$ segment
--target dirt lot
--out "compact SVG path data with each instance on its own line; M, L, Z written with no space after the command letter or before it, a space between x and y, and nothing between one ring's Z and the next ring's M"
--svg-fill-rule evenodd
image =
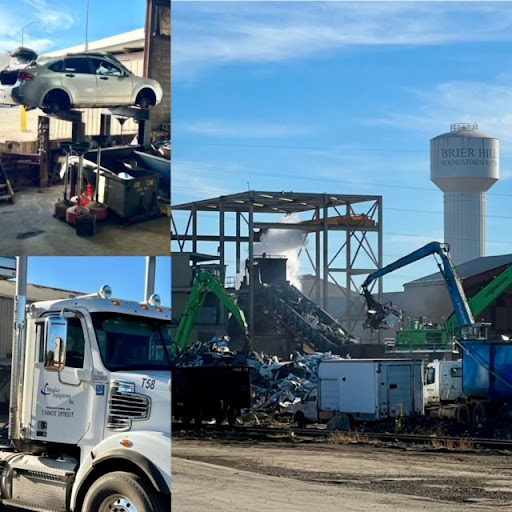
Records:
M357 511L464 511L512 510L512 453L466 452L453 452L419 448L378 446L366 444L335 444L324 442L264 442L209 439L205 440L193 440L177 437L172 440L173 462L173 509L180 512L219 511L312 511L322 512Z

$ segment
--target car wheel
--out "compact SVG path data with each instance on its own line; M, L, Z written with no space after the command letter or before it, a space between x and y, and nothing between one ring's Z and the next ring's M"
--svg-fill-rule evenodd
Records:
M143 110L147 110L154 106L156 102L153 91L145 89L141 91L138 96L136 104Z
M139 107L144 110L150 109L151 105L149 98L145 96L144 96L140 98L139 103Z
M70 102L69 98L65 92L61 91L52 91L48 93L43 102L43 112L50 114L57 114L62 111L70 109Z

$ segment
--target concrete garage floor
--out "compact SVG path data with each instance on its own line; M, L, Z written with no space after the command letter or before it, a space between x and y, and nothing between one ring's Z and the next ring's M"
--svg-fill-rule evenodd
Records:
M44 189L26 189L15 192L15 204L0 199L0 255L5 256L18 256L22 255L33 256L59 255L63 256L86 255L165 255L170 255L170 219L166 215L125 227L109 219L96 224L96 234L92 236L77 236L75 227L53 217L54 205L62 197L63 189L62 185Z

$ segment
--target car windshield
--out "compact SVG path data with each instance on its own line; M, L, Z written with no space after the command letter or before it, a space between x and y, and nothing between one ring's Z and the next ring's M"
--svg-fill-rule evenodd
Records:
M170 322L154 319L137 317L130 315L107 313L95 313L91 315L102 360L106 368L111 371L130 370L170 370Z

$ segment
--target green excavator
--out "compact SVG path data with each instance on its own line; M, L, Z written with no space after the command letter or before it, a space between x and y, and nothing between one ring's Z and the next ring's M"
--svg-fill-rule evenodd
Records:
M192 343L191 335L199 312L208 294L213 293L232 314L246 335L246 349L250 347L248 326L243 312L215 275L207 271L200 271L195 278L192 290L173 337L171 348L172 354L172 412L174 419L187 424L193 419L196 425L215 419L218 424L226 420L232 426L243 410L251 406L250 367L240 364L189 366L180 366L180 356L189 349Z
M456 314L452 314L442 326L435 328L429 326L425 327L417 324L417 328L406 329L397 332L395 339L395 350L412 348L417 349L432 347L450 347L453 338L458 336L460 327ZM468 299L468 305L474 317L477 318L502 294L512 287L512 265L509 266L472 297Z
M181 316L175 333L173 337L173 342L172 347L173 353L178 355L184 352L191 345L191 334L193 329L199 312L208 294L213 293L218 299L231 313L244 332L247 339L249 335L247 323L244 314L235 301L222 285L216 276L208 271L200 271L195 278L192 290L188 300L184 311Z

